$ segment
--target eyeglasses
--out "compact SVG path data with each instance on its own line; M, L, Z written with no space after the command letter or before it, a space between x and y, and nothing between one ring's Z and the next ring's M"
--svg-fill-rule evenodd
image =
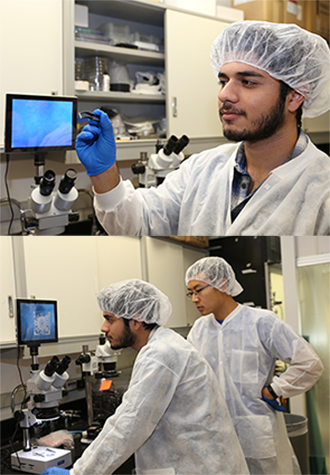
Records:
M192 299L192 296L195 295L196 297L200 297L199 296L198 294L203 290L211 285L212 284L208 284L203 287L197 290L193 291L191 291L186 294L188 298Z

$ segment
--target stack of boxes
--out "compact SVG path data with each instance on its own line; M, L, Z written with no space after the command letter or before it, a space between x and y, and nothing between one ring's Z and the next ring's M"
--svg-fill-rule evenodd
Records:
M279 23L294 23L314 33L318 34L328 41L330 41L329 0L231 0L231 7L237 9L244 11L244 20L250 20L271 21Z

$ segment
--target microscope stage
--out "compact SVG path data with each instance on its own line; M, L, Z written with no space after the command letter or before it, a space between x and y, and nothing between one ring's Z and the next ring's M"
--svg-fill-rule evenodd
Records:
M31 473L40 474L48 468L55 466L65 468L72 464L71 450L67 450L50 447L41 447L34 447L29 451L21 450L11 454L11 464L13 469Z

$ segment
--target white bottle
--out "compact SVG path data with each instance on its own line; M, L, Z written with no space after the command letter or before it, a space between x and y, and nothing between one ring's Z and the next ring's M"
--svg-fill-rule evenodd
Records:
M110 77L108 73L106 72L104 72L103 75L103 91L107 91L106 92L110 91Z

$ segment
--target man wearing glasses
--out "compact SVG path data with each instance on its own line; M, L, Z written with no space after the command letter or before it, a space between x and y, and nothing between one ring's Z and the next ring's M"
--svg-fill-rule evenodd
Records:
M287 434L283 414L284 408L275 400L280 396L287 398L303 393L312 387L322 374L323 366L319 358L310 345L287 324L272 312L264 309L246 307L236 302L233 298L242 292L243 288L236 280L233 268L221 257L207 257L197 261L186 271L187 296L192 299L202 316L195 322L187 338L204 356L217 376L231 416L251 474L291 474L301 473ZM279 359L290 365L280 377L274 376L276 359Z

